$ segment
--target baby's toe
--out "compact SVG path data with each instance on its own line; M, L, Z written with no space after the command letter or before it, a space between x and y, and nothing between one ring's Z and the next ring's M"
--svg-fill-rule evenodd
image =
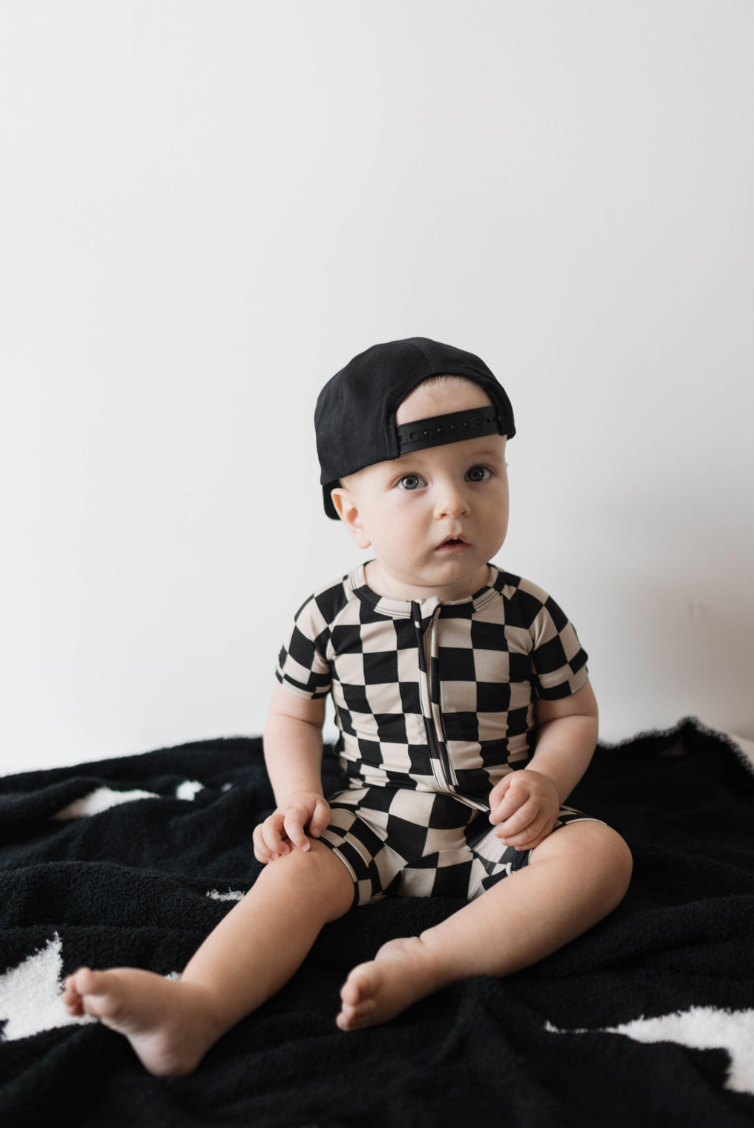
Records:
M340 995L344 1010L347 1007L352 1008L356 1007L361 1000L362 994L359 982L351 977L349 977L341 988Z
M376 1009L376 1000L369 998L363 1000L354 1006L345 1004L342 1009L343 1013L347 1014L350 1019L360 1019L367 1016Z
M350 973L340 992L342 1001L352 1006L356 1006L368 999L373 999L377 987L375 970L373 961L355 967Z
M83 1016L83 1001L81 997L77 992L70 990L65 990L62 995L62 1002L65 1009L70 1015L79 1017Z
M371 1016L377 1006L374 999L368 999L356 1006L344 1004L336 1022L339 1028L343 1030L351 1030L360 1028L370 1024Z
M337 1020L338 1026L344 1030L351 1030L367 1024L372 1013L376 1008L374 976L370 974L372 968L367 964L353 970L341 990L341 1011Z

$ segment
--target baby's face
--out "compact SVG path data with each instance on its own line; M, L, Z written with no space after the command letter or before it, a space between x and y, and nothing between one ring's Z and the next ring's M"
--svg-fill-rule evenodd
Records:
M401 599L424 598L434 595L446 600L466 598L488 582L487 562L498 552L506 537L509 505L504 436L495 434L423 449L367 467L348 478L348 487L333 490L334 503L360 548L373 547L377 564L366 579L379 593ZM453 381L429 390L421 385L404 400L395 416L398 425L434 416L490 405L490 399L481 388L466 382Z

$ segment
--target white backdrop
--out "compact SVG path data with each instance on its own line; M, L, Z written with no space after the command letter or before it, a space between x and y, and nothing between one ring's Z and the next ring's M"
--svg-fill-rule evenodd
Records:
M0 559L0 770L13 771L120 755L207 737L261 733L278 648L292 614L312 589L367 558L322 511L311 417L318 388L353 355L378 341L423 334L478 352L505 383L519 430L509 448L512 506L510 537L496 561L548 588L571 616L587 649L606 739L620 739L693 713L710 725L754 736L752 362L754 354L754 8L748 0L628 0L624 2L477 0L221 0L5 0L0 11L0 309L2 548Z

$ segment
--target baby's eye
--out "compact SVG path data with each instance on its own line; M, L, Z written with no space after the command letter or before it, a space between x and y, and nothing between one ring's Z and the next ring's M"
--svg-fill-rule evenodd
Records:
M421 487L421 485L426 484L423 479L418 474L408 474L401 478L398 483L400 488L406 490L415 490Z
M491 471L485 466L478 465L471 468L467 473L467 478L473 482L480 482L488 479L491 475Z

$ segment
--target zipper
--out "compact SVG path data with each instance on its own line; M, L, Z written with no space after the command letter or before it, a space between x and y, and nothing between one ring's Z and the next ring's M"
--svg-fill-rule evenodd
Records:
M417 636L420 674L420 698L430 754L430 762L435 779L443 791L456 795L457 779L449 757L446 742L439 736L433 714L431 675L432 666L431 662L433 633L440 610L440 604L435 608L424 631L422 630L421 609L418 602L411 602L412 617Z

